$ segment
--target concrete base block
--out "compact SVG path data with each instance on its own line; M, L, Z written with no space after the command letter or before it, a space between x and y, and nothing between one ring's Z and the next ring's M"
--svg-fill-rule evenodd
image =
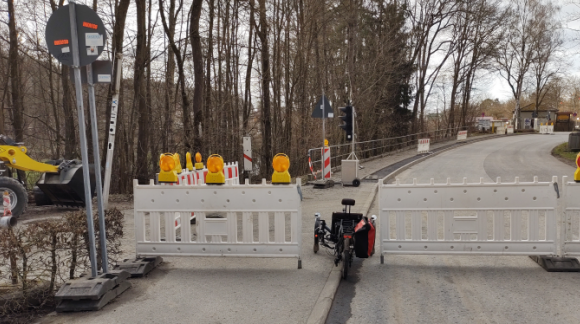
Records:
M90 311L99 310L106 305L113 299L132 286L127 280L131 275L126 271L120 270L114 270L105 274L101 274L94 278L86 276L68 282L60 288L55 297L59 301L60 301L56 309L57 312Z
M544 269L549 272L580 272L580 262L575 258L560 257L542 256L530 256L530 258L539 264Z
M138 258L134 260L126 259L121 263L113 267L117 270L123 270L130 273L131 278L139 278L143 277L153 270L157 266L162 263L163 259L159 256L156 257Z

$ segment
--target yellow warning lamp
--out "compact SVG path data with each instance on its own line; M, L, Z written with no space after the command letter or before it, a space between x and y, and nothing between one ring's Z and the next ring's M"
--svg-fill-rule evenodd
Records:
M178 181L177 173L175 170L176 164L172 153L164 153L160 155L160 163L159 161L160 171L158 177L158 182L169 183L174 183Z
M327 144L329 144L327 139L325 139L324 142L324 146L326 147L330 146Z
M175 161L175 165L174 169L177 173L178 174L182 172L183 170L180 161L180 157L178 153L174 153L173 156L173 157Z
M576 161L577 169L574 174L574 181L576 182L580 182L580 154L579 152L576 158Z
M290 164L289 159L287 155L282 153L279 153L274 156L272 163L274 170L272 177L272 184L291 184L291 177L288 171ZM324 144L327 144L326 140Z
M202 157L200 153L198 151L195 155L195 161L196 159L195 168L196 170L200 170L204 169L204 166L202 162Z
M225 176L222 171L224 167L224 162L221 156L216 154L212 154L207 161L207 165L208 173L206 177L206 184L211 185L221 185L225 184Z
M192 162L191 155L188 151L186 154L186 168L190 171L194 170L193 169L193 165Z

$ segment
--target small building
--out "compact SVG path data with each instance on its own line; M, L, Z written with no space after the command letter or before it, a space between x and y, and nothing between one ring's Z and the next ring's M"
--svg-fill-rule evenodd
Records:
M577 119L575 118L577 118L573 112L567 111L569 112L557 112L556 115L556 119L554 131L560 131L564 132L573 131L575 127Z
M549 107L543 104L540 104L537 116L533 116L535 111L536 107L535 103L531 103L520 108L520 111L518 125L518 129L539 129L539 124L544 123L553 122L556 117L556 113L558 112L558 108Z

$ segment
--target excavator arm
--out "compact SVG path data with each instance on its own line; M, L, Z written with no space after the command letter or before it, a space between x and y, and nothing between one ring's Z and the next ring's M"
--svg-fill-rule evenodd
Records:
M28 171L35 171L45 173L58 173L58 166L42 163L30 158L26 153L28 149L24 146L0 145L0 159L8 166L19 170Z

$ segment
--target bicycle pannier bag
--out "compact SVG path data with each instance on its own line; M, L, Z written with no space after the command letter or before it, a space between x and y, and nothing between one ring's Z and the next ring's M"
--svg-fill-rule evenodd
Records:
M375 241L375 228L369 220L365 216L356 226L354 235L355 243L354 245L356 257L361 258L368 258L371 254L373 250Z

